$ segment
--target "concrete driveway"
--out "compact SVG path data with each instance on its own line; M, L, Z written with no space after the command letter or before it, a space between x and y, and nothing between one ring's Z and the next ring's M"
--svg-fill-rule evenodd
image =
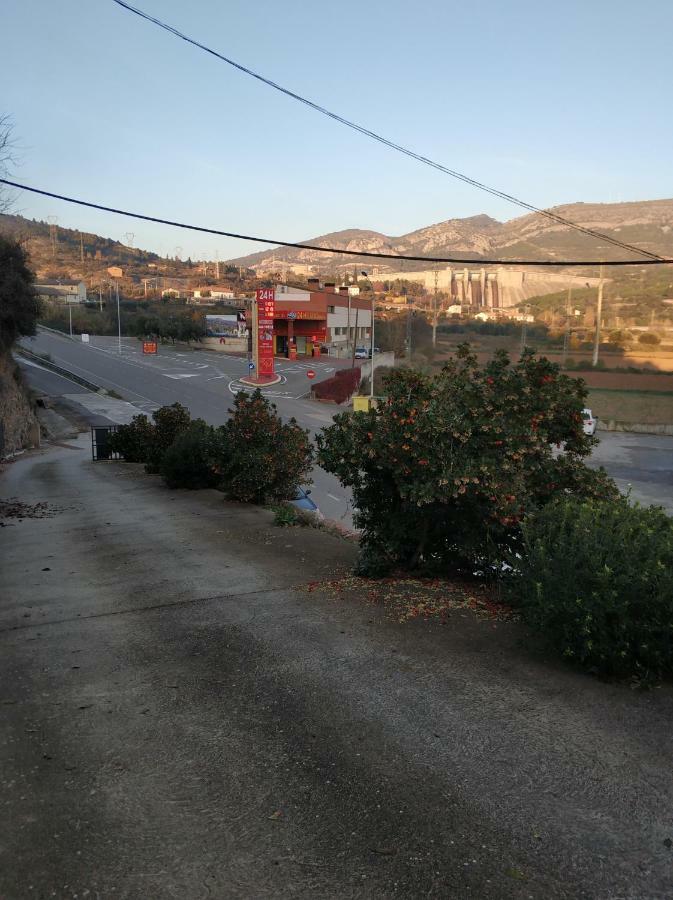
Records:
M352 565L353 545L313 530L273 528L267 511L225 504L217 492L170 492L133 465L91 462L86 436L6 465L0 481L0 495L31 505L0 527L0 685L2 817L0 821L0 896L5 900L30 898L390 898L667 898L673 895L673 775L670 746L673 694L670 685L645 693L594 681L545 658L515 624L478 621L466 612L453 614L447 624L391 622L366 602L334 602L302 588L308 580L332 578Z

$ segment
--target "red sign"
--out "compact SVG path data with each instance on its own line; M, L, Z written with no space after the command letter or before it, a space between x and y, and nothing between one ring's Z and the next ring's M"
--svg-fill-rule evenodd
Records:
M266 288L256 290L258 321L258 369L257 376L262 377L274 377L274 347L273 332L275 308L275 290Z
M311 379L315 378L316 374L315 370L309 369L306 374L309 379Z
M157 354L158 350L157 342L153 341L143 341L142 348L143 354Z

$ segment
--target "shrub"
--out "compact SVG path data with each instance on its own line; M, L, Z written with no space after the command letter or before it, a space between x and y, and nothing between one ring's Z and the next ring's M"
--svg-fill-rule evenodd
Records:
M660 508L631 506L624 497L615 502L585 501L567 498L539 510L524 522L522 557L514 563L519 574L511 579L508 590L513 602L520 606L526 622L562 655L600 673L616 676L636 675L646 679L673 672L673 523Z
M36 324L40 309L40 304L34 289L34 274L27 265L28 254L20 242L0 234L0 349L7 350L20 336L30 336L35 334Z
M362 571L370 559L377 572L395 567L474 572L475 566L499 568L505 555L521 542L520 523L526 514L563 493L603 497L617 497L617 488L603 473L590 470L581 462L596 441L583 434L581 411L588 395L584 383L561 374L557 366L528 352L514 365L502 350L482 369L465 345L435 378L410 370L393 370L386 380L387 399L374 410L364 413L341 413L318 437L319 463L353 490L356 526L361 529ZM554 456L552 446L565 441L565 453Z
M279 527L294 526L298 524L297 510L291 504L287 503L273 508L274 516L274 520L273 524Z
M162 407L153 413L154 424L150 423L145 415L135 416L130 424L119 426L116 433L111 434L110 445L112 450L119 453L127 462L145 462L147 473L157 474L160 470L163 456L178 435L189 427L191 420L188 411L177 402L171 406Z
M313 396L318 399L331 400L338 404L345 402L357 391L361 380L361 371L360 367L351 367L337 370L333 377L318 383L312 389Z
M216 463L221 454L219 435L217 431L202 420L193 420L186 430L179 433L168 449L164 452L160 464L160 472L168 487L194 490L216 486L221 479L216 469Z
M226 454L220 459L219 468L225 491L232 499L261 504L293 497L298 487L308 479L313 460L313 452L307 431L301 429L293 417L288 423L282 423L274 405L269 403L258 389L251 395L241 392L236 395L231 416L222 430Z
M133 418L130 424L118 426L116 431L110 435L109 444L112 451L120 454L125 461L132 462L146 462L153 435L154 427L145 415L138 415Z
M644 332L639 335L638 340L639 343L645 345L654 346L660 344L661 341L658 335L650 332Z
M146 461L146 469L148 473L155 474L160 472L162 459L164 454L172 444L177 436L188 428L191 422L190 413L180 403L175 403L170 406L165 406L153 412L154 425L147 450Z

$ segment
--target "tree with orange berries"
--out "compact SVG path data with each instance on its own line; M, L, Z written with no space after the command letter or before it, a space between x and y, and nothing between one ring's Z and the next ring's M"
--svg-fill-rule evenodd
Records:
M608 498L617 497L617 488L603 470L591 470L583 463L596 440L584 434L581 411L588 393L583 381L563 375L555 364L528 351L514 364L503 350L482 368L465 344L434 378L409 369L395 369L386 379L386 398L375 411L341 414L318 436L319 464L353 490L356 526L361 530L362 571L376 574L396 568L469 573L500 569L504 560L520 546L522 518L560 495Z

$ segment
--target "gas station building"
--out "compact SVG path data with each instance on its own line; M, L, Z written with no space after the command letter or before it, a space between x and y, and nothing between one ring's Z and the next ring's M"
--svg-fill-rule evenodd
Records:
M291 348L296 348L297 357L318 355L324 346L331 353L338 356L354 346L368 346L371 334L371 300L350 295L347 286L337 288L334 283L328 282L321 286L318 279L309 278L307 290L277 284L275 289L274 350L276 356L292 356Z

